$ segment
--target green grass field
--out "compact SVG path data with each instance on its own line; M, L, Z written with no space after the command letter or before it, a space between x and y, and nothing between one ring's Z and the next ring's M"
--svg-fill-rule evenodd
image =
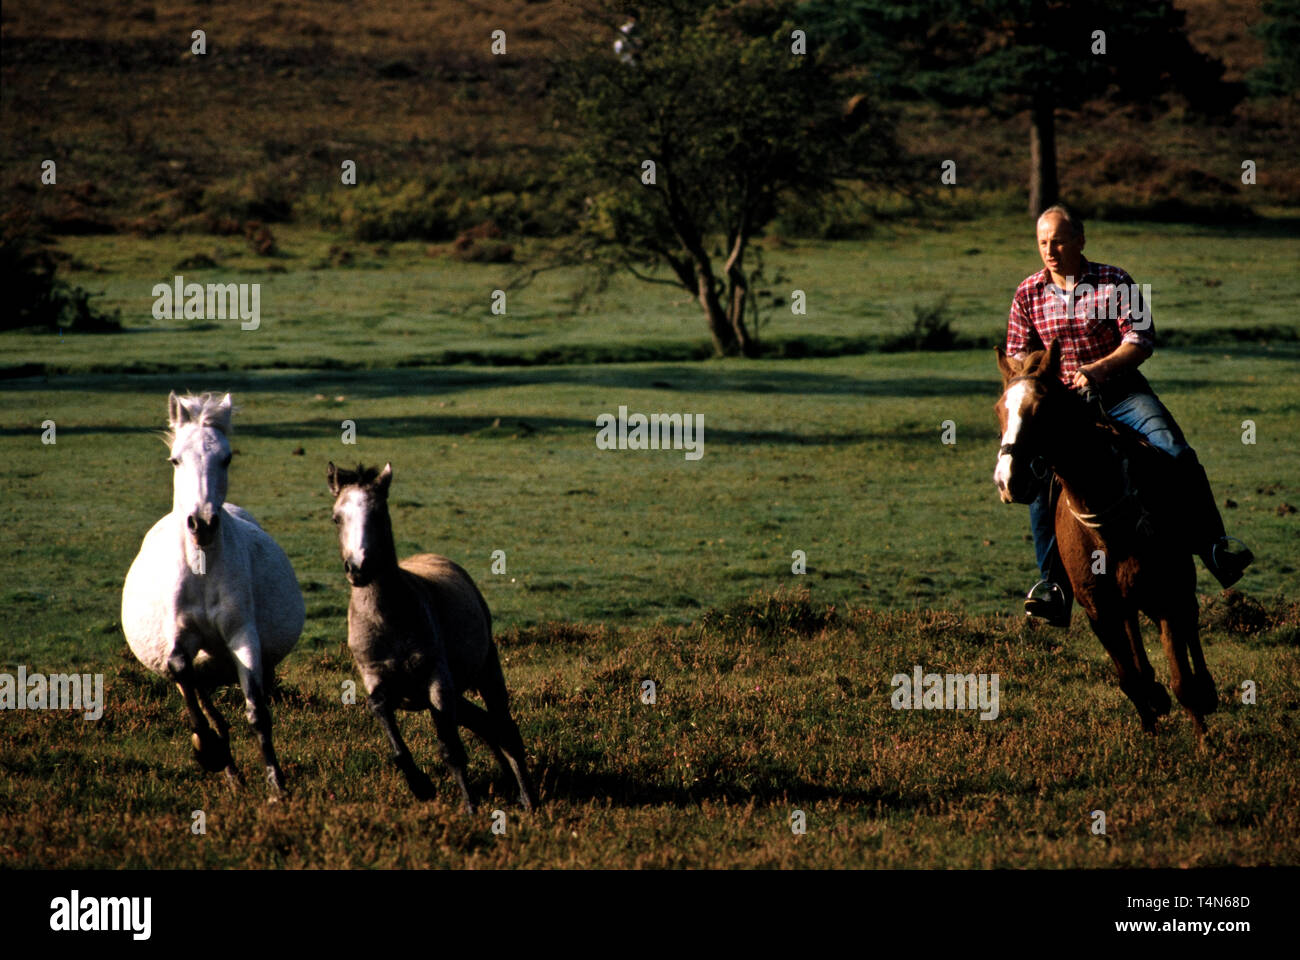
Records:
M659 356L661 351L708 347L700 309L684 292L627 278L574 306L573 297L585 278L574 270L543 273L530 286L507 292L506 315L491 314L492 295L533 264L541 251L525 244L519 265L466 264L427 255L424 243L362 244L299 227L276 227L280 256L257 257L244 239L200 236L146 238L97 236L63 238L59 247L73 259L68 279L102 295L93 302L107 310L120 310L130 336L106 351L98 337L65 338L39 333L6 335L4 367L31 364L48 373L237 370L282 367L376 369L438 362L450 350L510 360L548 349L571 348L577 356L598 346ZM882 224L874 241L769 243L763 257L769 282L760 285L760 336L776 342L825 338L838 342L905 334L913 324L913 310L947 298L953 329L959 336L993 342L1004 334L1008 309L1017 284L1041 265L1023 217L954 220L938 230ZM1300 236L1284 224L1229 228L1184 225L1098 223L1089 229L1088 257L1125 267L1138 283L1150 284L1157 334L1205 342L1255 327L1300 334L1293 303L1298 281L1283 265L1300 260ZM154 284L172 284L176 275L197 283L260 282L261 328L244 332L237 322L190 323L152 318ZM354 267L329 270L332 246L353 254ZM178 266L194 255L206 255L221 267L197 270ZM795 316L788 305L796 288L807 294L807 316ZM179 336L187 327L200 326L199 335Z
M1232 341L1159 350L1143 368L1205 462L1229 527L1260 557L1239 586L1274 614L1263 630L1245 634L1207 616L1205 651L1221 695L1208 748L1199 751L1181 709L1148 738L1080 613L1068 634L1025 625L1018 600L1035 579L1026 508L999 504L992 483L999 384L991 350L852 355L794 360L565 364L519 367L411 365L450 348L508 355L575 344L627 350L703 341L699 312L667 288L620 285L574 310L575 275L558 273L512 294L507 317L490 316L487 297L507 279L502 269L427 258L421 245L357 246L357 268L316 269L339 238L283 228L279 260L255 259L217 238L63 238L61 247L90 269L71 275L121 309L130 332L106 337L5 334L0 399L0 515L4 528L1 670L104 672L108 705L100 721L36 711L1 715L0 861L13 866L802 866L933 867L1184 866L1300 863L1297 822L1297 521L1300 498L1300 352L1293 341ZM283 666L274 733L294 794L273 805L256 777L238 794L192 764L180 697L131 658L117 621L122 580L146 530L171 504L162 434L168 390L231 390L237 402L229 499L251 511L291 556L308 605L302 641ZM426 716L403 715L404 732L441 791L434 804L417 805L389 764L377 722L339 694L354 672L345 644L347 597L324 477L328 460L394 464L393 519L399 553L444 552L472 572L494 612L508 684L546 805L525 821L498 791L476 819L461 817ZM1016 283L1035 267L1022 221L958 221L940 232L892 228L874 242L775 246L767 254L774 296L806 290L809 316L769 307L764 337L853 337L906 331L913 307L950 293L955 330L971 337L996 337ZM1152 284L1157 332L1294 325L1296 237L1203 228L1090 225L1088 253ZM151 320L149 288L179 272L194 280L263 280L261 330ZM933 671L1000 674L1001 717L889 708L890 677L920 664ZM705 454L597 450L594 418L623 404L633 411L703 413ZM746 599L803 588L812 622L770 626ZM237 729L236 758L255 773L255 748L230 690L220 702ZM196 251L215 256L227 272L174 269ZM473 783L489 788L488 751L471 746ZM1169 674L1151 626L1145 626L1158 678ZM505 837L489 832L494 805L510 813ZM1108 836L1089 833L1093 809L1107 811ZM788 828L794 808L809 816L806 836ZM638 699L643 678L659 686L654 706ZM207 835L189 832L194 809L207 812ZM807 575L791 574L792 551L807 552ZM490 573L492 551L506 551L507 574ZM357 444L341 443L341 421L356 422ZM41 444L42 421L56 422L57 444ZM1243 705L1238 687L1251 679L1259 702ZM940 423L952 419L958 442L942 444ZM1244 419L1256 422L1257 443L1242 444ZM1218 592L1202 569L1201 594Z

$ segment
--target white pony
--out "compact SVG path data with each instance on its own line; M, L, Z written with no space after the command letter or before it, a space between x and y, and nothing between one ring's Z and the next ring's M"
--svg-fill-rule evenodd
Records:
M242 780L231 756L227 723L209 699L211 689L238 680L246 701L247 718L257 734L269 781L278 792L286 786L271 741L271 719L265 691L272 670L297 643L304 621L304 602L292 567L285 553L245 510L225 501L231 452L229 441L233 405L229 393L219 400L210 395L178 397L173 391L168 399L170 462L174 467L172 511L150 528L125 580L120 618L130 649L146 668L175 682L183 695L193 730L194 757L205 770L224 770L231 783Z

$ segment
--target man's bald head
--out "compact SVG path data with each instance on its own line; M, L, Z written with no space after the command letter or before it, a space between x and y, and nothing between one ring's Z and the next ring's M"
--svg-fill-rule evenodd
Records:
M1080 238L1084 237L1084 227L1083 220L1066 206L1062 204L1055 204L1045 209L1038 218L1037 224L1041 226L1046 219L1054 223L1061 222L1067 224L1074 236Z
M1062 204L1058 204L1047 208L1039 217L1036 226L1037 242L1041 258L1056 282L1060 284L1080 274L1082 265L1082 253L1085 243L1082 220Z

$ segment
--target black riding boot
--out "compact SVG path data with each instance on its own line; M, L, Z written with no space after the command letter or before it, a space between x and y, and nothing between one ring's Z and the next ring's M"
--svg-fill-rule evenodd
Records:
M1187 519L1189 545L1225 589L1240 580L1245 568L1254 560L1253 554L1243 543L1241 552L1232 552L1208 478L1194 451L1189 448L1174 461Z
M1059 495L1059 485L1049 476L1044 482L1049 485L1046 494L1040 494L1031 507L1031 526L1040 563L1041 578L1029 591L1024 602L1026 616L1043 619L1054 627L1064 628L1069 627L1073 600L1072 588L1057 549L1053 520Z

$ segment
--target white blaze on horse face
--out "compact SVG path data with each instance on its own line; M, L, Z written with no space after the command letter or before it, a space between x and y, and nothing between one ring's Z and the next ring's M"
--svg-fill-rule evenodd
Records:
M365 520L368 510L368 498L364 491L355 486L347 489L337 503L336 510L340 518L340 543L343 560L360 569L364 563L367 545L365 541Z
M1021 411L1028 384L1023 381L1012 386L1005 394L1004 401L1007 412L1007 425L1001 440L1002 445L1015 444L1022 425ZM1012 502L1009 486L1012 467L1012 456L1008 453L999 453L994 478L999 491L1001 501L1005 503Z
M173 511L185 516L197 514L209 521L221 511L227 495L230 446L223 433L209 426L187 425L178 429L171 450L171 459L176 462L173 489Z

